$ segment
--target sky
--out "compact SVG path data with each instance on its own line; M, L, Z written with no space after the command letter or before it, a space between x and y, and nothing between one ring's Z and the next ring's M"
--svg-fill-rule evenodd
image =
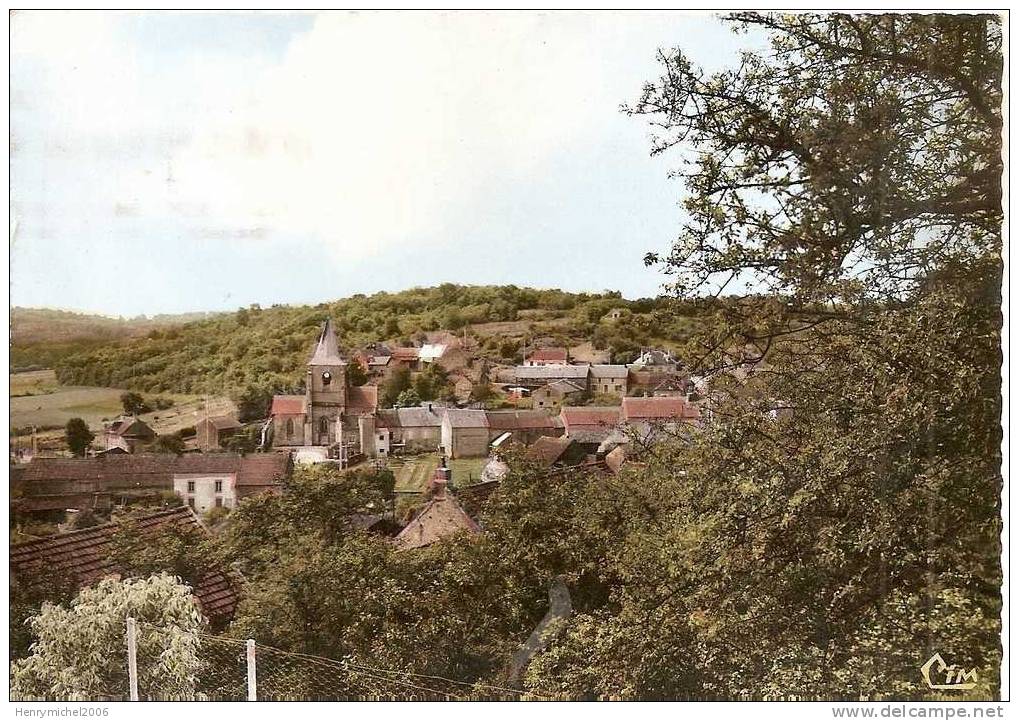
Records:
M510 284L577 291L619 290L629 298L658 295L666 277L642 264L645 252L667 250L682 221L680 181L667 178L677 159L651 156L647 119L626 117L619 106L637 99L643 84L658 77L657 48L679 47L708 71L733 64L753 40L735 34L712 15L672 13L418 13L342 12L310 14L65 13L21 11L11 20L11 304L123 315L230 310L249 305L318 303L348 296L443 283Z

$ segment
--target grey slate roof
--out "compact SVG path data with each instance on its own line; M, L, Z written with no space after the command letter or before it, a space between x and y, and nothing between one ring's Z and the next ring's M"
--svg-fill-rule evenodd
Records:
M585 365L581 366L571 365L548 365L544 366L516 366L514 376L518 379L548 380L561 379L571 379L586 380L590 371L590 367Z
M309 361L309 365L341 365L346 362L340 357L337 339L332 324L331 319L327 319L323 325L317 345Z
M596 364L591 366L591 373L594 378L626 378L628 374L628 370L626 365Z
M489 427L488 416L487 412L483 410L469 409L460 409L448 408L445 412L450 424L454 428L485 428Z
M437 427L441 425L443 408L433 407L431 411L426 407L406 407L404 408L382 410L378 412L379 425L386 427Z

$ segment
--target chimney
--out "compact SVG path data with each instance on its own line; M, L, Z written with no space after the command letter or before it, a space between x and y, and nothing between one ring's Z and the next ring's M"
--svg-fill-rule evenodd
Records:
M451 479L451 470L447 467L445 458L443 458L440 465L436 470L431 482L432 498L439 500L446 498L446 491L448 483Z

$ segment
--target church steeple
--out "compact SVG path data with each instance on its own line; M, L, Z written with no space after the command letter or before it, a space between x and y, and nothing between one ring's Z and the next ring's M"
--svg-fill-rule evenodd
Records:
M321 366L342 365L346 362L340 357L337 339L332 324L331 319L327 319L323 325L318 342L312 355L309 361L309 365L316 366Z

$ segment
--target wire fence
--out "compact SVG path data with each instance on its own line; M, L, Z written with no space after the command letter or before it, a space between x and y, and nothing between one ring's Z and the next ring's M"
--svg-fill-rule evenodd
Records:
M348 659L335 659L281 650L252 641L198 633L174 627L162 627L127 619L127 645L126 672L121 691L110 691L108 699L217 701L262 700L342 701L347 700L514 700L537 697L518 689L364 665Z

